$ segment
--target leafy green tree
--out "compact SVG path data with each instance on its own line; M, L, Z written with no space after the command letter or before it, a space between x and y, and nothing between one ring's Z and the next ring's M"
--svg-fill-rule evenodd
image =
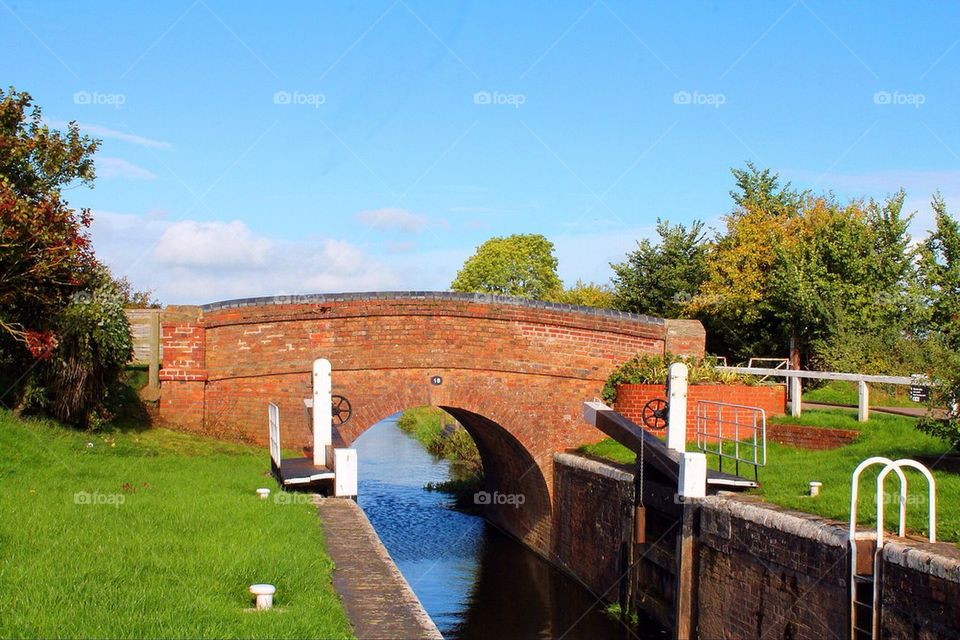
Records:
M451 290L462 292L476 292L543 300L555 295L562 286L557 271L557 263L552 242L540 234L518 234L505 237L494 237L480 245L473 256L467 259L451 284Z
M125 298L124 283L117 283L95 257L87 229L92 221L88 210L73 210L61 195L63 190L77 184L91 186L95 177L93 156L100 143L80 134L76 123L71 122L63 133L43 125L40 107L34 105L30 95L11 88L7 93L0 90L0 379L4 380L4 393L15 388L20 408L40 408L69 423L94 427L103 416L108 390L115 385L132 352L129 328L123 308Z
M939 193L933 197L932 204L936 221L935 229L921 246L919 265L921 288L929 310L925 325L928 333L941 335L947 346L956 351L960 351L960 223L948 213L942 197Z
M689 228L681 224L672 225L667 221L658 219L656 230L660 240L655 244L648 239L640 241L636 250L628 253L624 262L611 264L615 274L613 278L615 307L621 310L670 318L689 317L687 306L707 277L707 256L709 248L703 228L704 223L696 219Z
M91 185L95 177L93 157L99 143L79 133L76 123L71 123L65 133L52 130L42 122L40 107L33 105L31 95L11 88L9 92L0 91L0 347L8 356L22 363L24 356L39 357L49 353L56 341L52 326L57 316L94 267L95 261L87 229L91 221L88 210L75 211L62 198L61 190L75 183Z
M779 175L748 164L746 169L732 170L738 188L730 193L736 206L725 218L726 229L717 239L707 257L706 277L700 289L688 306L689 311L702 319L707 329L708 351L745 358L752 356L772 356L786 353L790 339L789 333L776 318L777 310L770 298L771 278L779 250L792 241L790 225L799 215L804 195L794 190L789 184L781 185Z
M897 371L904 367L902 344L908 337L909 319L918 315L917 298L910 293L916 281L908 228L911 217L902 213L904 194L902 190L883 203L854 200L842 205L831 195L817 196L781 185L778 175L749 165L746 170L733 170L738 189L731 194L736 205L707 260L708 277L689 306L706 324L710 351L739 357L787 355L792 345L802 366L848 370Z
M578 280L574 286L560 290L548 297L548 301L557 303L599 308L614 308L614 292L609 285L600 284Z

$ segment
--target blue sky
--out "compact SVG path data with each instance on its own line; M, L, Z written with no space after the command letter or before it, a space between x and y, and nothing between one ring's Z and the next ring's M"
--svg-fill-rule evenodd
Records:
M597 2L371 2L233 3L204 0L159 3L0 2L0 75L4 85L30 91L53 125L73 120L102 140L96 188L70 190L70 202L94 210L93 237L99 256L141 288L152 288L164 303L206 302L238 296L325 291L446 288L465 258L488 236L538 232L555 242L563 280L609 280L609 265L651 233L658 216L685 223L699 217L715 227L730 208L731 168L749 160L774 169L798 186L878 199L904 186L919 237L930 226L929 196L940 188L955 214L960 207L960 44L958 3L816 2L639 3Z

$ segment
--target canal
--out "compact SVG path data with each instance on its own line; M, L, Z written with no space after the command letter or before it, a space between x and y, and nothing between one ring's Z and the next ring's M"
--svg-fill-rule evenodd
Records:
M589 591L480 517L454 510L447 495L424 490L425 484L450 479L450 462L433 458L422 445L396 427L397 416L392 416L367 430L355 443L359 460L359 502L396 564L445 638L563 638L567 639L626 638L637 637L616 620L603 612L603 606Z

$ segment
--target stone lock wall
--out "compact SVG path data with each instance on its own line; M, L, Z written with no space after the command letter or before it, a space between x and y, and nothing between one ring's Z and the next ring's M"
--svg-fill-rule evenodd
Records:
M687 628L692 638L782 638L799 639L846 638L849 634L849 545L846 524L782 508L750 496L726 494L688 501L682 508L694 513L691 584L693 606ZM629 508L633 501L633 476L624 468L569 454L556 454L556 562L609 602L618 602L619 585L628 575L623 569L624 538L630 527ZM880 637L960 640L960 550L953 544L930 544L912 539L888 538L882 554ZM677 556L640 544L638 566L660 567L663 571L640 571L635 600L637 607L669 632L678 621L670 593L677 590ZM673 487L654 486L659 496L647 492L647 505L671 501ZM679 546L680 526L674 526L660 541L664 547Z
M283 446L307 445L310 441L309 421L302 402L311 395L312 360L323 356L332 363L334 393L346 396L354 407L353 419L338 430L341 441L348 445L371 425L396 412L418 405L435 405L450 411L468 430L481 451L488 481L501 492L522 492L528 497L523 509L505 509L488 516L546 555L552 538L553 453L601 439L603 435L581 420L582 402L599 396L609 372L637 353L663 354L670 339L675 353L703 354L703 333L699 323L669 321L626 313L472 294L434 293L386 293L306 296L232 301L195 308L171 308L164 314L161 419L205 433L239 435L258 442L267 440L266 406L271 400L280 406Z

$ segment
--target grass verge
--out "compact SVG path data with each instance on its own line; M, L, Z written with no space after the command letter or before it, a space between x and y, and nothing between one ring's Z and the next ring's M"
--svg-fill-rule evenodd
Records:
M0 592L0 637L165 637L178 638L283 637L350 637L350 627L331 583L332 564L326 554L315 508L302 494L285 494L279 501L264 449L226 443L162 429L91 434L69 430L46 420L24 420L0 410ZM274 611L247 612L253 603L247 586L261 581L277 585ZM258 500L253 491L260 485L274 490L270 500Z
M833 404L851 406L858 406L858 388L856 382L833 380L818 388L804 391L803 396L803 402ZM910 400L908 396L908 390L907 386L883 385L871 385L869 389L869 402L872 407L923 407L924 405Z
M942 441L917 431L914 418L874 413L868 423L857 423L854 412L839 410L813 410L805 412L799 422L810 426L861 430L861 436L849 445L832 450L816 451L767 443L767 465L760 470L761 487L754 492L772 503L846 522L849 517L851 475L856 466L867 457L881 455L892 459L946 455L951 448ZM960 542L960 475L933 468L937 487L938 540ZM927 535L927 511L926 482L915 472L908 471L909 491L907 512L908 532ZM859 504L859 524L874 525L876 509L875 490L879 466L862 474ZM636 459L634 453L610 438L581 448L582 452L616 462L630 464ZM896 530L896 505L888 502L885 521L888 530ZM809 481L819 481L824 484L818 497L807 496ZM892 473L885 484L888 497L897 493L895 478ZM791 417L772 417L771 422L796 422ZM708 456L708 464L714 469L718 467L716 456ZM753 475L748 467L740 467L744 475ZM725 465L725 470L730 470L733 465Z

